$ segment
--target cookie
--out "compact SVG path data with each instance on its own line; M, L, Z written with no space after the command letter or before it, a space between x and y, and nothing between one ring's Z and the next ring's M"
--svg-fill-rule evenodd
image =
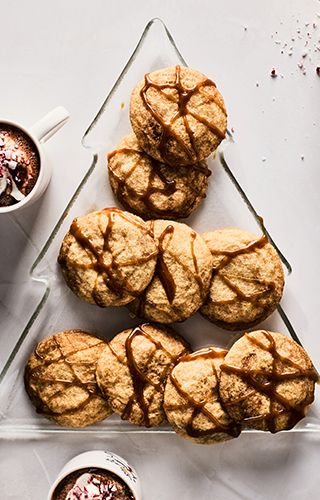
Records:
M171 221L155 220L147 223L158 244L158 257L156 269L153 279L144 292L130 305L130 309L137 315L159 323L171 323L185 320L196 312L204 302L209 289L213 260L209 250L204 241L195 231L185 224Z
M221 405L218 387L220 368L227 351L214 347L208 347L182 357L169 376L166 384L164 398L164 408L169 422L178 434L199 444L209 444L224 441L240 435L240 426L232 421Z
M66 283L75 294L82 299L92 304L96 304L101 307L123 305L128 303L144 290L152 278L155 269L157 253L156 245L144 222L138 217L115 208L108 208L74 219L72 224L62 243L58 259Z
M268 241L266 236L256 236L243 230L231 228L232 229L221 229L201 235L207 244L213 256L213 275L207 299L200 312L220 327L230 330L238 330L250 328L267 318L276 308L281 299L284 285L284 276L281 261L275 249Z
M145 75L144 79L138 83L132 93L130 105L130 117L132 127L142 148L152 157L173 167L194 164L208 157L218 146L225 136L227 123L227 115L223 99L214 82L199 72L186 67L175 66L162 69Z
M189 346L181 337L169 329L149 324L143 324L135 328L126 330L114 337L105 348L98 362L96 375L98 384L102 392L108 400L114 412L120 414L122 419L138 425L144 425L148 427L161 425L165 417L163 409L163 397L165 381L170 370L180 356L189 351Z
M304 417L314 398L314 389L317 376L310 359L304 349L291 339L282 334L260 330L253 332L247 333L232 346L221 366L220 387L220 395L225 409L230 417L248 427L254 428L274 433L283 430L291 429L299 421Z
M115 150L108 155L108 167L110 184L116 197L124 207L145 219L157 218L172 219L186 218L197 208L205 197L208 185L208 178L211 173L204 161L191 168L187 167L173 168L154 159L145 153L139 145L135 135L131 134L123 139Z
M95 374L97 362L106 344L104 341L86 332L79 330L70 330L59 332L40 341L26 364L24 379L26 390L32 402L39 413L63 426L76 427L84 427L103 420L112 414L109 404L102 396L96 382Z

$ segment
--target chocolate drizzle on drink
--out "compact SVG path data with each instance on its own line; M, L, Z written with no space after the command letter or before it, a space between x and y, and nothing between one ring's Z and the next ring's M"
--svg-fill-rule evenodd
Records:
M5 124L0 124L0 207L11 206L23 200L31 191L34 187L38 178L40 170L40 158L37 148L30 138L19 128Z
M267 331L263 331L266 343L261 341L249 333L245 334L249 342L262 350L271 354L272 358L271 371L264 370L252 370L223 363L220 368L223 372L236 375L252 389L237 400L233 400L225 403L225 406L237 404L251 395L257 392L267 397L270 401L269 412L266 414L249 417L243 419L243 423L253 424L257 422L265 422L268 430L273 433L277 432L277 419L283 414L287 415L288 420L285 428L288 430L295 426L305 415L306 408L313 402L314 395L307 395L305 400L298 404L291 402L283 395L277 392L278 386L285 381L303 379L308 379L315 382L318 381L318 375L314 368L304 369L298 364L294 362L290 359L281 355L276 348L276 342L271 333ZM279 364L285 364L289 370L285 372L277 370Z
M168 178L164 171L169 167L164 164L146 155L142 150L127 147L123 147L108 154L109 168L109 175L116 183L115 195L125 208L132 210L132 207L128 204L127 197L129 196L133 199L142 202L148 210L147 218L158 217L174 218L187 216L192 210L197 198L202 192L195 186L193 175L190 179L194 193L194 197L185 197L184 201L175 209L170 210L159 208L153 200L153 195L157 194L169 198L177 192L178 188L176 180ZM140 193L135 189L131 187L129 182L131 177L141 165L143 160L147 161L148 175L147 187ZM135 155L136 159L128 170L122 174L115 173L116 167L110 167L110 160L117 154ZM197 171L208 178L211 174L205 162L200 162L191 168ZM184 173L187 167L180 167Z
M196 399L185 389L179 381L173 370L172 370L169 377L170 381L180 396L185 400L185 404L172 405L165 405L165 411L183 410L187 411L191 406L192 412L186 426L186 432L191 437L200 438L212 435L218 433L224 433L236 438L240 433L241 429L239 425L232 421L227 417L225 423L218 419L206 406L216 401L219 402L219 398L218 387L214 396L211 390L209 392L209 397L200 401ZM213 360L225 357L227 351L223 350L217 350L213 347L208 347L184 356L179 359L179 363L187 363L199 359L212 360L211 365L214 377L218 380L217 372ZM196 420L199 415L203 415L209 420L212 425L209 429L199 429L196 425ZM216 400L212 399L216 394Z
M99 214L107 216L107 223L103 232L100 227L103 244L102 250L98 249L88 236L84 232L76 218L72 223L69 232L86 252L91 260L89 263L75 262L69 260L68 256L59 255L58 260L59 264L63 267L71 266L81 269L94 269L97 274L95 284L92 293L92 297L97 305L103 307L104 303L97 289L99 278L101 276L107 288L120 297L127 293L134 296L138 294L128 283L129 276L126 278L123 274L123 268L128 266L144 264L154 258L158 252L154 252L127 260L126 262L118 262L114 256L111 245L112 233L115 221L115 216L119 217L143 230L147 234L146 228L128 214L124 214L122 211L115 208L109 208L101 211ZM110 259L110 264L105 262L106 256Z
M205 78L191 88L186 88L182 82L181 73L181 68L178 64L175 69L174 81L161 84L152 80L149 73L145 75L144 85L140 91L140 95L145 108L150 112L152 116L161 127L161 134L159 146L159 151L163 160L170 163L170 154L168 150L168 145L174 140L184 152L192 164L199 160L198 150L193 131L188 119L188 115L199 122L205 125L210 131L221 139L225 137L225 133L207 119L193 110L190 101L195 94L200 93L206 101L212 102L217 106L225 113L225 109L215 100L215 95L211 95L201 90L205 87L212 87L216 90L216 85L212 80ZM177 104L177 110L170 119L164 119L151 103L148 96L148 91L150 88L160 92L162 97ZM189 141L188 145L179 134L174 129L174 125L178 119L182 119ZM171 89L177 92L175 96L162 91L167 89Z
M102 469L94 467L87 467L70 473L59 482L54 491L52 496L52 500L118 500L136 500L129 486L117 475L106 469ZM119 461L118 465L122 467L126 471L123 464ZM118 460L114 457L114 461Z
M50 339L46 339L38 344L33 355L42 363L32 369L27 363L24 375L25 388L30 398L36 406L37 412L48 417L61 417L81 410L85 408L93 398L103 398L95 380L96 362L88 361L80 361L72 360L73 356L91 349L95 349L100 345L104 345L105 341L97 339L97 343L93 345L88 345L82 348L72 350L66 354L60 344L58 335L53 335ZM61 412L55 412L49 407L57 397L64 395L68 387L76 388L77 387L83 390L87 393L87 397L75 408ZM51 365L67 364L69 370L65 377L57 377L51 378L43 374ZM45 402L39 395L46 390L47 384L57 384L60 388L52 394ZM77 373L76 366L88 365L86 372L86 376L91 376L93 380L83 381Z
M126 420L130 417L134 404L137 404L142 412L143 418L141 424L150 427L149 409L150 401L146 402L144 393L145 389L148 385L152 385L156 392L162 393L164 390L164 385L169 371L173 365L177 362L178 358L188 352L188 347L185 347L178 355L174 355L165 348L162 343L153 338L152 334L148 333L145 328L149 324L144 324L132 329L125 342L126 358L132 381L133 388L133 392L126 405L122 413L121 418ZM153 381L148 377L147 373L142 372L137 363L134 352L133 342L136 337L141 335L145 337L154 345L155 349L150 355L150 358L144 363L147 367L158 351L162 350L169 359L168 365L166 364L158 382ZM115 352L111 349L114 354L118 357Z
M231 262L233 258L239 255L246 254L262 248L269 242L267 238L264 234L262 237L249 243L242 247L235 250L211 250L212 255L225 256L218 265L213 268L213 280L217 275L228 288L233 291L236 297L224 300L217 300L217 301L210 299L210 302L215 305L234 304L238 299L254 303L259 304L259 300L271 291L275 289L275 282L265 280L258 278L245 277L223 273L223 271L227 265ZM232 278L257 284L263 286L263 291L260 290L253 294L249 295L245 294L239 287L232 282Z

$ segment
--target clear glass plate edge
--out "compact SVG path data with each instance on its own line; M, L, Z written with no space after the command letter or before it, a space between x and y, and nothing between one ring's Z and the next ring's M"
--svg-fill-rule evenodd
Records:
M14 359L21 347L33 324L44 307L50 292L49 284L45 279L33 276L35 269L45 256L47 251L82 190L96 167L98 156L94 151L91 164L75 191L54 227L50 235L34 261L29 272L32 281L41 281L46 287L37 307L32 314L11 353L0 374L0 384L1 384ZM86 145L86 136L92 131L109 101L113 96L129 68L154 23L160 22L181 63L187 65L172 36L165 24L160 18L153 18L147 24L134 50L105 100L83 136L81 142L86 149L93 149ZM13 434L22 435L38 434L77 433L89 434L96 433L103 435L110 433L119 433L119 423L107 430L101 430L97 427L90 429L81 429L45 428L29 425L0 425L0 438ZM264 225L262 219L258 214L234 175L226 158L225 153L228 147L233 141L233 135L228 130L228 139L219 153L222 166L234 185L264 234L266 234L278 253L289 274L293 271L290 264L274 242ZM173 433L171 428L153 428L148 430L134 427L121 425L121 433L146 433L164 434ZM297 342L301 343L290 321L280 305L278 311L290 334ZM320 424L308 422L304 428L297 427L288 431L297 433L306 432L320 432ZM261 433L261 431L247 428L243 433Z

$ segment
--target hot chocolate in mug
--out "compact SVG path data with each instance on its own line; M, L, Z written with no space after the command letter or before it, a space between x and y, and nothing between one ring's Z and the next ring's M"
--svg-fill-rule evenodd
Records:
M31 204L38 199L44 192L48 185L52 174L50 165L47 161L41 144L47 140L63 126L69 118L69 114L64 107L60 106L50 112L32 126L28 128L24 127L18 123L4 119L0 121L0 214L6 213L15 212Z
M47 500L77 500L88 500L104 498L113 499L122 498L128 500L142 500L141 486L139 478L135 470L121 457L109 451L95 450L91 450L80 454L73 458L64 466L50 490L48 495Z

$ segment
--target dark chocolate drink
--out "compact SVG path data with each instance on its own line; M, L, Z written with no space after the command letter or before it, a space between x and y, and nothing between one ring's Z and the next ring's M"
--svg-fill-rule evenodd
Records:
M22 131L16 127L2 123L0 123L0 207L4 207L16 204L25 198L31 191L34 187L40 172L40 160L37 148L31 139Z
M71 473L60 482L56 488L52 496L52 500L133 500L135 499L131 491L124 481L116 475L106 470L97 468L85 468Z

